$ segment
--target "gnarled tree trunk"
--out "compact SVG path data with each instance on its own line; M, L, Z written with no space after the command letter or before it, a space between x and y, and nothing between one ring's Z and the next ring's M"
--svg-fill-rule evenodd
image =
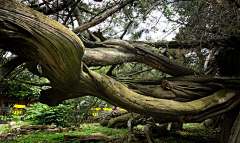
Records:
M32 66L38 66L42 68L41 74L50 80L52 88L42 92L41 101L50 105L56 105L67 99L90 95L98 97L112 104L137 113L153 116L159 118L159 122L200 122L208 118L212 117L230 110L237 106L240 103L239 90L230 86L222 86L222 88L211 92L211 94L202 92L201 96L192 98L186 102L181 102L170 99L163 99L160 97L153 97L147 96L134 92L121 83L112 78L100 73L92 71L84 64L82 59L84 54L85 48L78 36L62 25L38 12L35 11L13 0L0 0L0 48L11 51L20 57L25 58L29 61L33 62ZM206 83L212 81L219 82L213 79L220 79L220 81L227 83L240 83L238 78L231 78L231 81L213 77L208 78L204 81L199 79L198 73L193 70L178 64L164 57L160 54L143 47L142 45L132 44L118 40L110 40L103 43L107 47L112 49L114 53L128 58L134 56L137 61L145 63L173 75L185 75L194 74L194 76L180 77L178 81L188 81L193 80ZM163 80L160 92L164 90L173 92L177 96L192 93L184 89L183 83L172 83L167 80ZM88 55L94 59L94 50L89 50ZM104 58L104 50L98 49L98 54ZM90 57L86 57L86 61L90 61ZM0 75L5 76L5 72ZM192 88L190 84L187 88ZM88 63L90 66L93 62ZM39 71L34 70L35 73Z

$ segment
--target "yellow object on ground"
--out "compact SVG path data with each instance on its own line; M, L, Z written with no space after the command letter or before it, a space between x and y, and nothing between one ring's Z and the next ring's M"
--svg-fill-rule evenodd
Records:
M103 111L112 111L112 108L104 108Z
M23 115L23 111L18 111L26 107L25 105L19 105L15 104L13 107L13 114L18 115Z
M93 110L92 115L94 116L98 116L98 112L102 109L100 108L91 108L92 112ZM112 108L103 108L103 111L112 111ZM119 109L119 111L128 111L125 109Z
M98 116L98 115L99 110L101 110L101 108L91 108L92 112L93 110L92 115L94 116Z
M17 108L25 108L27 106L23 105L18 105L16 104L12 107Z
M100 108L91 108L91 110L96 110L97 111L102 109Z

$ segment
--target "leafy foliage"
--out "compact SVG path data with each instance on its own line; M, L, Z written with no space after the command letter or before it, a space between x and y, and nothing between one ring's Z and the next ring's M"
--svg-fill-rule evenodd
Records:
M211 38L215 38L228 37L234 35L239 35L239 22L236 10L231 3L226 2L221 4L217 2L211 1L182 1L177 3L171 4L173 5L173 9L169 11L166 15L169 20L173 22L180 27L179 32L175 38L177 40L203 40Z
M40 95L40 87L36 87L26 84L21 83L13 80L5 79L3 80L5 81L0 82L0 88L2 89L0 93L1 94L1 98L4 99L10 100L11 99L16 101L21 100L38 100L38 98Z
M72 108L68 105L63 105L61 104L55 107L49 107L48 105L40 103L36 103L27 108L26 106L26 112L24 116L27 121L31 121L35 124L42 125L49 125L54 124L58 126L67 127L65 126L70 126L70 124L68 121L70 117L71 109Z
M72 99L66 100L65 103L66 104L71 107L72 113L71 121L73 122L75 126L79 126L81 124L85 122L91 122L92 118L92 113L91 108L100 108L98 107L102 108L106 102L97 98L98 97L86 96L84 97L83 97Z
M16 121L16 122L20 121L22 117L21 115L22 111L21 113L20 112L20 111L15 110L16 114L17 113L20 113L15 115L13 112L14 112L14 110L11 108L8 112L8 117L7 115L8 120L12 121Z

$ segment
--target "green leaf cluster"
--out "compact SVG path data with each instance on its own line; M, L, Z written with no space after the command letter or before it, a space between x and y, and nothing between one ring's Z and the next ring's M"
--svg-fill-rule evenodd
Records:
M59 126L66 127L72 125L68 122L70 118L71 108L69 105L63 105L61 104L55 107L51 107L45 104L40 103L36 103L27 108L26 106L26 112L24 116L26 121L31 121L35 124L40 125L51 125L53 124Z
M13 80L5 79L0 83L1 92L0 90L1 99L13 100L17 101L20 100L29 100L33 99L34 100L38 100L38 98L40 95L40 87L37 87L21 83Z

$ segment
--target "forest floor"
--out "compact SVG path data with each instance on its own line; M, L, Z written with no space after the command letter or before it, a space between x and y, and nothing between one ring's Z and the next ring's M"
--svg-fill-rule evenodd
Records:
M127 143L128 139L128 133L127 129L115 129L111 128L103 127L99 124L82 124L82 132L76 131L71 131L62 133L58 133L54 134L50 133L40 132L27 135L17 135L12 132L7 125L0 125L0 143L17 143L15 142L23 143L30 143L34 142L43 143L64 143L62 142L69 143L76 143L80 142L79 138L80 136L91 137L91 135L98 135L102 136L101 140L94 140L93 138L89 140L85 140L84 142L88 142L90 143L94 142L109 143ZM205 127L200 124L184 124L183 131L171 131L169 135L163 137L159 136L155 136L154 139L155 143L219 143L219 136L220 130L219 128L215 129L209 129ZM137 126L134 131L134 134L132 134L132 143L147 143L147 140L142 131L143 126Z

